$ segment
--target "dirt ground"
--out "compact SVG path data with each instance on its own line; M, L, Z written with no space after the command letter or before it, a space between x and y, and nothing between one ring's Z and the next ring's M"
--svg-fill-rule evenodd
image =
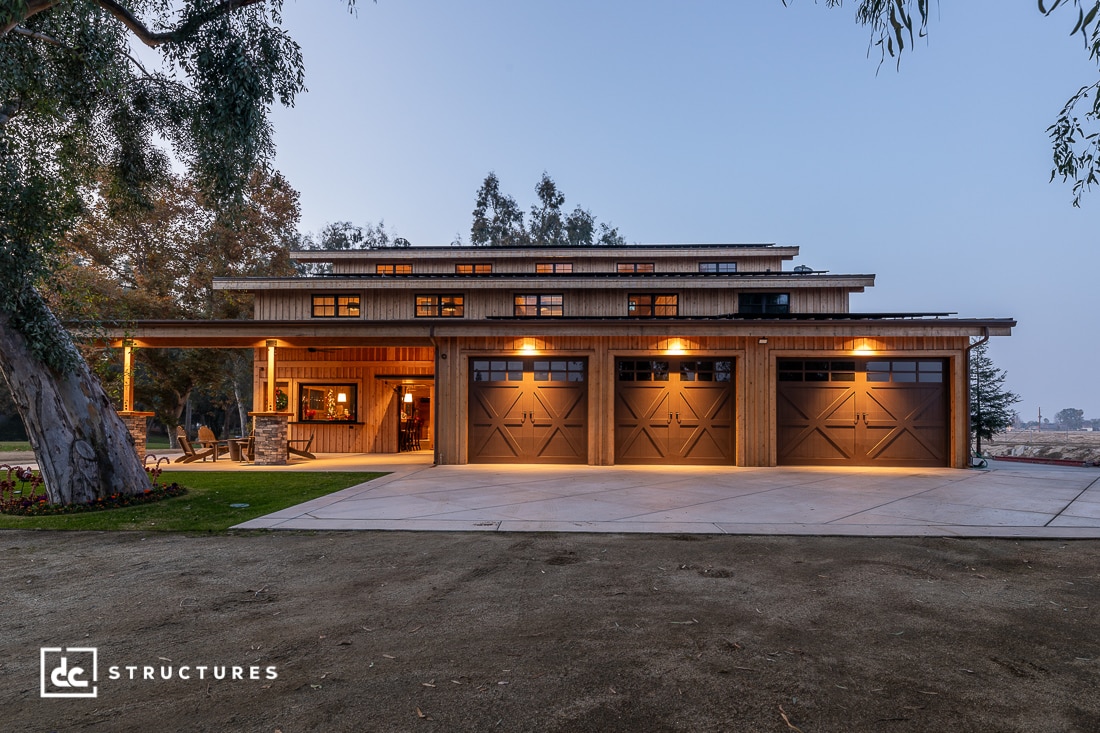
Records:
M5 561L0 576L0 676L0 730L21 731L582 731L1097 731L1100 720L1100 542L456 533L267 533L207 536L0 532ZM98 698L40 699L40 647L95 647L98 651ZM217 666L242 668L242 680L211 678ZM156 679L142 679L148 665Z

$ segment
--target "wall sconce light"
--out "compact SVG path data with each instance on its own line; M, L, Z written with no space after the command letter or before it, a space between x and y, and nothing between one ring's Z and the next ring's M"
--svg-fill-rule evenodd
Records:
M758 343L763 345L768 343L768 338L766 337L761 337L758 339Z
M404 395L403 401L406 403L412 403L413 401L413 397L412 393L407 391Z
M342 392L337 394L337 403L347 403L347 394Z
M869 345L866 338L862 338L857 344L854 349L854 353L859 354L871 354L876 350Z
M675 338L668 341L668 346L666 350L666 354L683 354L684 350L680 339Z
M524 338L521 343L520 351L524 354L535 354L537 350L535 346L534 340L530 338Z

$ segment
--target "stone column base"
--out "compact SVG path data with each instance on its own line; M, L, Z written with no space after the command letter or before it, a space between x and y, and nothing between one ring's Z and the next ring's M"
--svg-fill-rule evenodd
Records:
M152 412L126 411L119 411L118 413L134 441L137 454L140 460L144 462L146 454L147 432L147 419L156 414Z
M271 412L249 412L249 416L254 417L254 465L287 465L288 428L290 413Z

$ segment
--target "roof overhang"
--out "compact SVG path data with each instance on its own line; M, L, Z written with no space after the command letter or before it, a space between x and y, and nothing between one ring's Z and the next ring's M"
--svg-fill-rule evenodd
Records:
M366 321L362 320L272 321L220 320L199 321L167 320L143 321L97 329L74 328L77 338L94 343L155 348L264 348L272 340L278 347L345 346L431 346L437 338L478 337L543 337L584 335L723 336L834 336L843 337L910 336L973 337L1010 335L1017 321L1007 318L981 319L953 318L860 318L858 314L842 314L833 319L763 318L744 319L684 318L643 320L635 319L523 319L454 321Z

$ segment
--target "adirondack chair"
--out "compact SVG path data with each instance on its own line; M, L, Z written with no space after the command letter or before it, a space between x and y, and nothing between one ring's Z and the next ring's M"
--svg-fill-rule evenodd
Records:
M298 440L294 440L288 441L287 447L288 459L294 455L309 459L314 459L317 457L309 451L311 447L314 439L314 432L310 436L306 441ZM304 447L300 448L294 447L296 443L301 443L305 443Z
M215 447L215 460L229 451L229 445L228 441L219 441L212 430L206 426L199 426L197 441L205 448Z
M183 455L175 459L175 463L190 463L201 459L205 461L205 457L212 456L216 461L216 456L217 446L205 448L196 449L192 444L188 438L185 429L181 426L177 426L177 439L180 446L183 451Z

